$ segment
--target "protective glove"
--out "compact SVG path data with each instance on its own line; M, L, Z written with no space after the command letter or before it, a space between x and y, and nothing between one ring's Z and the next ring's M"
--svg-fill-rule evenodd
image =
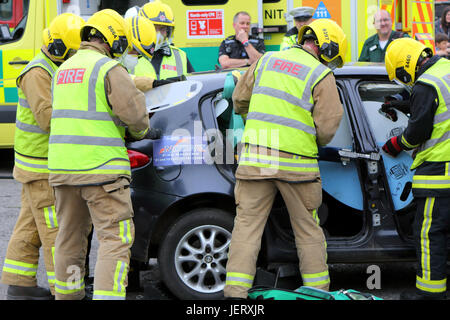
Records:
M154 80L153 84L153 88L155 88L164 85L176 82L183 81L187 80L186 76L184 75L181 76L173 77L162 80Z
M382 148L385 152L393 157L395 157L403 150L400 146L398 142L399 137L397 136L390 139L386 142Z
M410 101L408 100L396 100L386 99L384 104L382 104L382 108L381 108L383 112L388 113L388 111L392 109L396 109L405 114L406 115L410 113Z
M161 138L162 133L161 129L157 128L150 128L146 134L143 139L147 139L156 140Z

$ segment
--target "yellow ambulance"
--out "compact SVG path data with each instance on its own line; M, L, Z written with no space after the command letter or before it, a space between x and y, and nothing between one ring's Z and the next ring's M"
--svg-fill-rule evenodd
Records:
M18 101L18 95L16 85L16 79L25 66L32 60L35 55L39 52L42 45L42 32L49 24L56 15L66 11L88 16L97 11L98 6L86 8L88 1L52 0L0 0L0 148L13 148L16 110L16 105ZM93 4L97 0L91 1Z

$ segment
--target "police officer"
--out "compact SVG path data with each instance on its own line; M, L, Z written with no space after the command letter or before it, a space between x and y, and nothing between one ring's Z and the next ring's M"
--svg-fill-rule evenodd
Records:
M385 63L390 80L398 81L412 88L410 116L407 128L401 135L389 139L383 147L384 151L394 157L404 150L415 150L415 155L411 170L416 170L413 179L412 190L417 206L417 211L413 227L418 263L416 279L416 291L412 294L405 293L401 295L401 299L445 299L446 293L447 240L449 235L450 225L450 88L448 81L450 74L450 62L446 59L433 54L432 50L416 40L408 38L404 38L393 41L387 49Z
M152 21L155 27L157 34L157 38L155 52L151 62L146 59L140 59L135 71L135 75L140 76L147 76L158 80L185 76L186 74L195 72L185 52L173 45L172 42L175 25L173 11L168 5L156 0L157 1L146 3L139 11L139 15Z
M82 18L73 14L65 13L56 17L43 33L44 44L39 54L26 66L17 79L19 101L17 109L15 136L15 164L13 174L15 179L22 183L22 197L21 210L8 246L2 274L2 283L8 284L7 299L29 299L33 300L50 299L55 293L54 287L55 279L53 257L55 239L58 231L58 223L55 210L53 191L48 182L49 173L48 168L48 145L52 107L51 86L52 78L58 66L75 52L80 47L80 29L84 22ZM39 256L39 250L42 245L50 291L37 286L36 278Z
M306 25L312 22L315 9L311 7L299 7L292 10L289 14L294 18L295 26L288 31L283 38L283 40L280 46L280 50L284 50L292 46L297 44L298 32L303 25Z
M59 231L55 245L56 300L78 300L84 298L84 263L88 235L93 223L99 242L98 256L95 269L93 299L125 299L131 247L134 236L133 212L130 197L130 165L124 141L125 132L136 140L147 136L149 131L149 118L145 105L145 96L135 86L127 71L118 61L131 46L127 22L117 13L109 8L95 13L81 30L81 47L77 53L60 66L52 84L53 98L53 110L49 143L49 156L50 184L54 187Z
M234 16L233 23L233 27L235 30L235 35L230 36L223 41L222 42L219 49L218 60L223 69L235 68L240 67L244 67L254 63L256 61L265 53L265 46L263 40L250 35L250 25L251 17L247 12L241 11Z
M346 37L342 30L333 20L319 18L299 31L299 45L283 51L266 53L258 62L253 64L240 79L233 94L234 109L240 115L248 113L242 140L244 146L240 155L236 177L235 196L237 207L229 253L224 294L225 298L246 298L248 289L252 287L263 231L276 194L279 190L288 209L295 237L300 270L304 285L328 290L330 282L328 272L325 237L319 223L317 212L322 200L322 192L318 161L318 145L325 145L331 141L341 121L343 110L331 68L342 67L346 51Z

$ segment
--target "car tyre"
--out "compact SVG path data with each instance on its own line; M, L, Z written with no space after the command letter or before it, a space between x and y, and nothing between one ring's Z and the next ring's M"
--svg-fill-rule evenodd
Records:
M185 214L172 224L162 242L159 249L158 259L162 281L177 298L185 300L208 300L221 299L223 295L223 289L225 285L226 273L226 264L228 257L228 249L231 239L231 235L234 222L234 216L226 211L214 208L203 208L193 210Z

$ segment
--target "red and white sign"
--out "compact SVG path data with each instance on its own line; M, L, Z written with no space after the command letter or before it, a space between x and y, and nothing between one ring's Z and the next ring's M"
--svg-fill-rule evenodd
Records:
M224 9L217 9L215 10L187 10L187 38L191 39L212 38L224 38Z
M57 79L57 85L64 84L82 83L86 69L69 69L65 70L62 70L58 72Z

